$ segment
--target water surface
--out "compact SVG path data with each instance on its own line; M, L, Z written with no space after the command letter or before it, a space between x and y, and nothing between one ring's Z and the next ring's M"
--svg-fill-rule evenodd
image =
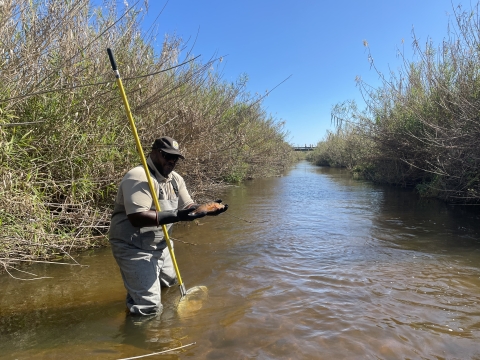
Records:
M353 180L342 170L316 167L302 161L283 177L256 180L229 189L221 196L230 206L229 211L214 218L201 219L199 225L177 226L172 237L192 244L175 242L176 255L181 273L187 288L203 285L209 294L178 308L179 291L176 287L163 292L164 313L145 322L125 314L123 283L109 249L96 250L79 256L77 260L88 267L57 265L36 265L28 270L38 275L54 277L35 281L20 281L3 274L0 279L0 357L8 359L115 359L138 356L194 343L186 348L156 358L173 359L197 358L202 359L355 359L359 358L376 359L480 359L480 213L430 200L420 200L412 192Z

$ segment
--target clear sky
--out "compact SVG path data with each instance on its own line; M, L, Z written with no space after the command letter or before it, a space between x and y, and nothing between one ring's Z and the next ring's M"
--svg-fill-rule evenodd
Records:
M325 1L301 0L292 1L272 0L244 0L240 1L220 0L150 0L145 25L155 19L164 7L163 11L158 20L158 44L162 43L165 34L176 34L193 46L193 55L201 55L203 63L215 56L225 55L221 68L224 80L234 82L242 73L249 76L248 91L253 94L270 90L290 76L288 80L273 91L263 102L265 110L278 120L284 120L289 134L288 141L294 145L315 144L325 136L327 130L333 130L330 117L332 106L345 100L355 99L361 107L363 103L354 79L359 76L373 86L379 86L378 76L370 67L363 41L367 41L376 64L384 71L398 69L400 62L397 54L399 49L404 49L407 58L411 59L412 28L422 43L429 37L438 45L447 35L449 20L453 21L453 7L461 4L467 11L475 1L445 0L347 0Z

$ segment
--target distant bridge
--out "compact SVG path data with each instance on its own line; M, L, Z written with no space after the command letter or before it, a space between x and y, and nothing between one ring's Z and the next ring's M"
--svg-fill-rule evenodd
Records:
M311 151L315 150L316 147L312 145L310 146L306 146L307 145L303 146L292 146L292 149L295 151Z

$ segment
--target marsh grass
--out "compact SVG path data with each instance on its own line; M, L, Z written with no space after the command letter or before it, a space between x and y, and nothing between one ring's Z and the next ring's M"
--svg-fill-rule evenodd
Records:
M154 138L166 134L178 140L186 157L177 170L184 176L191 191L200 201L209 197L218 185L250 178L278 174L291 160L291 150L285 139L282 122L271 117L263 110L261 99L246 92L247 77L242 77L233 83L224 82L218 72L219 60L214 57L203 63L180 38L166 36L159 52L155 51L156 35L152 29L143 30L141 25L148 3L141 1L120 9L113 0L104 1L102 7L93 8L88 0L65 1L5 0L0 3L0 176L0 264L6 268L21 260L47 260L77 251L105 244L111 209L119 180L127 170L140 162L106 52L107 47L113 49L144 150L147 155Z
M409 187L415 187L421 195L440 198L450 203L478 204L480 200L480 51L480 22L478 4L467 11L460 6L453 8L453 16L447 36L440 45L436 46L428 39L423 45L413 32L414 61L407 59L399 52L404 65L397 71L384 74L379 71L366 41L371 66L379 75L382 85L376 89L358 78L357 82L366 103L366 109L361 112L353 101L340 102L333 108L332 117L337 127L336 133L331 133L319 144L317 152L310 158L317 163L348 167L357 175L374 181Z

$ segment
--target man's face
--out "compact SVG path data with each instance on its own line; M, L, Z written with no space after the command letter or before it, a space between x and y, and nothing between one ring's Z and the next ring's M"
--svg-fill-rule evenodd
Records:
M155 149L152 153L152 159L159 172L166 178L174 169L180 156L163 152L159 149Z

